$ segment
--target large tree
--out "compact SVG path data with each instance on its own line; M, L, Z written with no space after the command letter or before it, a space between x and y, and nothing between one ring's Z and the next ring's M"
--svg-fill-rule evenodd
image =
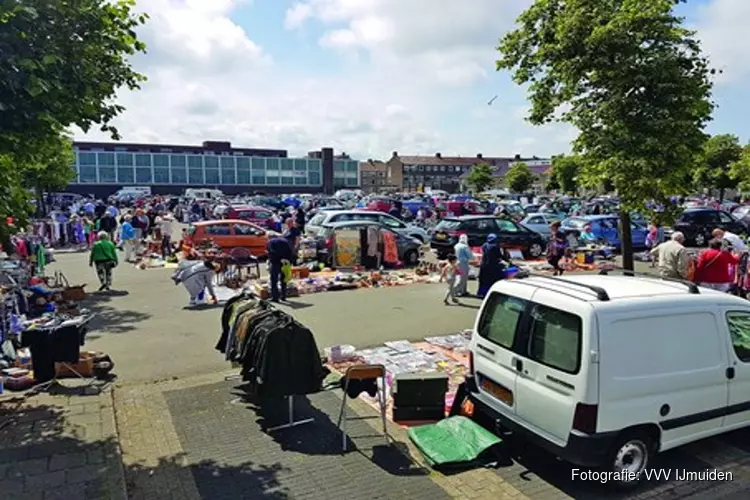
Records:
M4 214L13 214L22 222L27 211L29 190L44 184L58 188L70 171L64 169L62 158L41 160L40 148L48 153L61 144L63 132L74 124L85 131L96 125L117 140L119 136L111 121L125 109L115 101L119 89L136 89L145 77L132 69L130 57L146 49L134 31L146 20L146 15L134 13L134 0L0 0L0 178L2 193L0 205ZM8 233L4 218L0 218L0 235Z
M535 180L534 174L530 170L527 164L522 161L511 166L505 176L505 183L514 193L524 193L531 189Z
M683 26L683 20L673 12L680 0L536 0L519 18L517 27L500 41L498 68L512 70L515 83L529 86L528 94L531 105L529 120L536 125L558 120L570 123L580 131L573 148L584 160L583 176L587 184L599 184L610 180L621 200L621 227L630 227L629 210L647 211L650 200L671 208L668 197L685 192L686 173L702 150L706 137L703 131L712 114L710 69L694 33ZM633 269L631 231L623 231L623 266Z
M572 194L576 194L579 186L578 177L582 169L582 160L576 155L558 155L552 157L552 176L556 181L563 193Z
M737 136L729 134L721 134L709 138L704 145L703 151L699 158L694 173L695 185L700 188L706 188L719 190L719 199L723 201L725 190L736 188L739 180L730 175L730 166L741 158L743 149Z
M485 190L493 185L494 182L493 173L491 166L485 163L480 163L472 167L471 171L466 179L466 183L478 193Z
M742 149L742 153L738 159L730 165L729 172L730 170L730 175L738 184L738 188L745 193L750 190L750 143Z

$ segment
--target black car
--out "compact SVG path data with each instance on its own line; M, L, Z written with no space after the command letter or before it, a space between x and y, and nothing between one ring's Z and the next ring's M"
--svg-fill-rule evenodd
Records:
M471 215L444 219L439 222L432 235L431 247L437 251L440 258L445 258L449 253L453 253L453 247L457 243L461 234L467 234L470 247L480 246L486 242L488 234L496 234L502 247L511 248L520 248L527 257L539 257L544 253L546 242L543 236L520 225L512 220L484 215Z
M686 210L673 226L674 231L679 231L684 234L686 243L700 247L705 246L712 237L712 231L718 228L737 234L743 234L747 233L747 228L745 224L727 212L710 208L697 208Z

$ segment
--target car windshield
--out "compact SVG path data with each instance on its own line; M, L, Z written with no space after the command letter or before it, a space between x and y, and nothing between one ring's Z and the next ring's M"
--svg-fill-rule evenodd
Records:
M445 231L450 230L455 230L459 229L461 225L461 221L455 220L441 220L436 227L436 230L441 230Z
M583 229L590 222L584 219L569 219L566 223L565 225L572 228L577 229Z
M315 216L309 221L308 225L317 226L321 225L321 224L326 218L326 214L319 214Z

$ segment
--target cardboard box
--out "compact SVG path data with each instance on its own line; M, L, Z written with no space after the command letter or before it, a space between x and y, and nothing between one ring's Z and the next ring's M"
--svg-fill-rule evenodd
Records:
M56 374L58 378L77 377L77 376L70 368L79 374L85 377L93 377L94 362L93 357L82 357L78 363L68 365L60 363L55 363Z

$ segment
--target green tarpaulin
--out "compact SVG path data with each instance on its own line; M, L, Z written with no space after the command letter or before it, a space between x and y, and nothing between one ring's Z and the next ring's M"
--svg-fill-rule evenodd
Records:
M491 447L501 442L501 439L466 417L460 416L454 416L437 423L413 427L407 431L410 438L424 456L430 466L443 466L467 464L473 462L484 452Z

